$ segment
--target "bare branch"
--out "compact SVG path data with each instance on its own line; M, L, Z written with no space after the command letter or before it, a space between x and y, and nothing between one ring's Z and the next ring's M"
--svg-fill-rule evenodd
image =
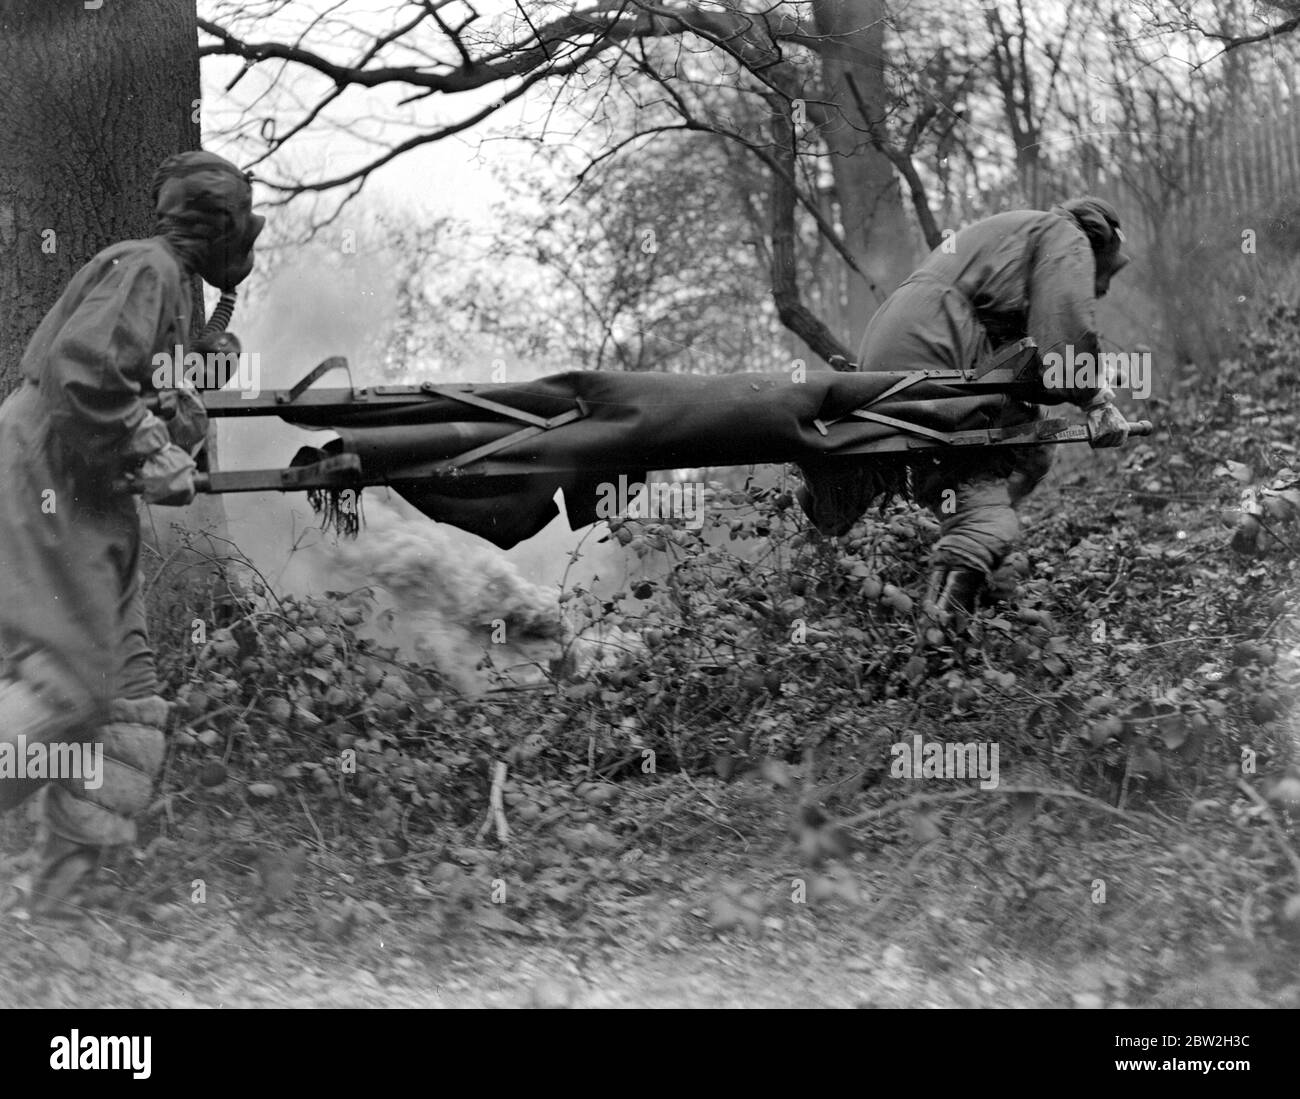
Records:
M772 131L779 170L773 171L769 210L771 221L771 278L774 302L781 322L804 341L813 351L829 363L834 359L852 360L853 356L821 320L806 307L801 298L796 273L795 246L795 165L796 155L794 127L781 99L774 96L770 104L772 108Z
M334 63L308 49L276 42L245 42L210 20L198 19L199 29L220 40L220 47L205 47L203 52L240 56L255 63L275 59L296 63L324 75L338 86L376 87L396 83L451 94L480 88L505 79L528 75L555 63L552 45L570 45L586 60L615 45L619 39L652 30L650 17L622 21L616 12L611 20L605 12L593 11L589 13L574 13L552 22L537 47L518 49L511 47L497 54L498 60L474 60L458 69L441 73L414 66L393 66L370 69ZM570 41L571 37L591 36L595 41L584 48Z
M1205 37L1221 42L1223 46L1220 56L1241 47L1271 40L1294 32L1300 28L1300 15L1287 20L1257 34L1238 36L1230 36L1203 30Z
M925 187L914 165L913 154L925 129L938 112L938 105L931 103L914 118L905 146L901 150L878 136L878 123L871 118L868 107L852 74L846 72L845 79L862 117L868 126L874 146L886 156L908 185L910 198L928 247L932 250L939 247L943 238L934 216Z

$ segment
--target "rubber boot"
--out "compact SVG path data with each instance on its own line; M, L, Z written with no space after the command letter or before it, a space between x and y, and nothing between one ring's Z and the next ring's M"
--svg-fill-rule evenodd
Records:
M110 705L109 720L95 735L95 750L102 750L100 773L94 776L63 777L47 788L43 809L49 839L45 845L33 890L32 913L63 918L80 912L75 901L89 874L97 867L104 849L135 842L137 834L133 816L148 807L156 774L160 771L166 748L164 730L170 706L159 697L134 700L116 700Z
M929 577L925 605L940 626L947 627L959 633L965 629L975 611L980 593L985 583L984 574L974 569L946 566L933 569Z
M7 666L0 676L0 750L9 766L0 776L0 812L14 809L51 782L48 771L56 752L75 740L80 729L93 728L95 709L92 701L69 683L67 676L58 665L41 654L34 654ZM3 884L0 897L0 912L34 902L43 870L51 870L50 887L61 892L65 881L83 876L85 857L72 858L73 851L46 847L46 851L37 854L37 866L31 873L24 872ZM33 748L48 754L38 778L22 775L16 762L31 763Z

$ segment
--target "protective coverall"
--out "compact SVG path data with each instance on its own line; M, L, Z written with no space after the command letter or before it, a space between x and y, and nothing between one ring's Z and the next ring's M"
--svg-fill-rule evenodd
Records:
M136 480L146 502L181 506L194 498L194 453L205 439L206 417L195 394L180 389L154 394L155 357L190 343L190 274L228 291L251 272L253 245L263 220L252 213L250 182L232 164L211 154L195 152L167 158L155 177L153 193L159 235L111 245L80 270L36 330L21 361L22 382L0 410L0 631L0 811L14 806L43 786L47 842L34 890L34 910L57 908L106 847L135 841L134 815L146 806L164 754L168 705L160 696L138 579L140 523L135 496L121 488L123 478ZM97 773L34 774L28 763L43 752L57 759L56 745L75 745L84 763L102 751ZM158 415L145 404L150 395L159 405Z
M1111 276L1129 261L1120 249L1123 238L1114 209L1102 199L1083 198L1044 211L1013 211L986 218L956 233L883 303L868 324L858 355L862 370L967 369L999 345L1029 336L1036 341L1040 357L1052 352L1097 355L1096 299L1106 292ZM933 554L929 598L943 612L968 612L985 580L996 569L1020 533L1015 506L1047 473L1053 457L1049 446L984 451L972 450L931 460L913 469L914 497L936 512L942 526ZM1112 404L1113 393L1103 384L1086 388L1041 388L1040 404L1072 403L1088 411L1094 446L1123 444L1128 425ZM1001 424L1010 427L1041 416L1038 407L1008 397Z

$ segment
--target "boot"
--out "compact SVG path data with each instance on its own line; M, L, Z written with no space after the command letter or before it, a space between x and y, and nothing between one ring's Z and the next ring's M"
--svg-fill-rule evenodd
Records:
M95 737L95 748L102 751L100 773L94 776L62 777L47 788L43 814L49 835L33 889L32 913L61 918L79 913L74 897L99 862L103 849L136 842L136 829L132 816L148 807L155 776L161 768L166 748L164 732L169 706L161 697L113 701L108 720Z
M925 605L940 626L949 627L959 633L964 630L976 608L979 595L986 581L983 573L970 568L942 566L931 570L928 584Z

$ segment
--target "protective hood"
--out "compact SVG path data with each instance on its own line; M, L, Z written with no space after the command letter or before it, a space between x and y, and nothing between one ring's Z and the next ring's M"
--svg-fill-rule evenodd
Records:
M251 186L247 176L227 160L209 152L195 151L170 156L161 164L154 177L152 193L157 221L157 231L181 257L187 268L221 291L231 291L250 274L253 265L254 245L265 220L251 211Z
M1071 218L1086 235L1099 260L1106 264L1109 276L1115 274L1130 262L1130 257L1121 250L1125 238L1121 230L1117 211L1108 201L1094 196L1083 196L1052 207L1052 212Z

